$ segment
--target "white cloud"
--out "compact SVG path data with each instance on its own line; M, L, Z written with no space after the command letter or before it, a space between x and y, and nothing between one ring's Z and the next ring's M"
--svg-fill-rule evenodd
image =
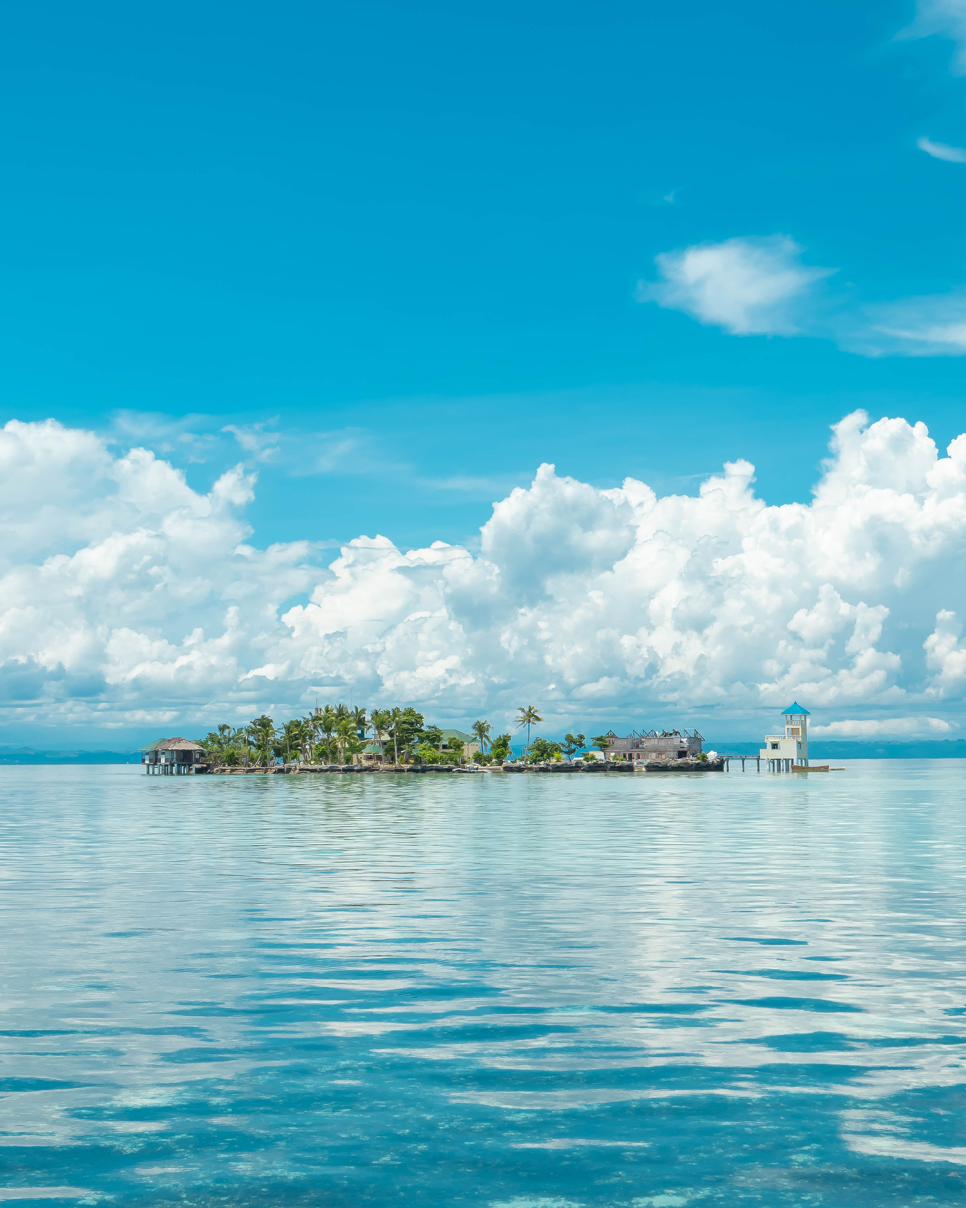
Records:
M962 0L919 0L915 21L900 33L899 38L923 37L936 34L949 38L956 43L956 52L953 59L952 69L955 74L966 74L966 2Z
M638 301L653 301L666 308L681 310L706 324L719 326L734 335L765 334L787 336L806 334L835 340L844 350L866 356L966 356L966 288L935 296L914 297L862 308L839 298L833 306L820 303L812 286L836 270L804 267L799 261L799 246L782 235L763 239L737 238L717 244L701 244L655 257L664 281L638 283Z
M953 163L966 163L966 149L936 142L924 136L917 139L917 147L934 158Z
M961 695L966 684L966 650L959 641L963 629L954 611L942 609L937 613L935 628L923 643L927 665L934 674L926 690L927 694L939 697L955 697Z
M541 467L529 488L516 488L496 504L481 533L479 554L442 542L403 552L383 536L357 537L326 570L315 563L315 547L302 541L257 549L243 518L255 480L236 467L204 494L191 490L181 473L143 448L115 456L97 436L54 424L8 423L0 437L0 717L70 725L174 724L191 729L268 710L280 716L308 709L317 695L373 703L417 703L440 719L488 715L500 726L523 700L540 704L549 723L590 725L630 716L649 723L711 713L727 731L796 697L812 709L818 726L892 724L918 716L928 732L954 723L966 696L966 656L953 612L966 586L966 434L940 456L924 425L854 414L836 426L829 463L810 503L768 506L754 495L753 466L739 460L702 483L696 496L658 496L643 482L628 478L619 489L601 490ZM843 720L873 714L890 723Z
M866 311L868 321L847 344L857 351L870 355L943 356L966 356L966 290L944 295L918 297L870 308Z
M950 722L936 717L912 715L913 716L838 721L823 725L809 727L809 738L846 739L903 739L912 740L924 737L934 738L951 735L955 728Z
M655 283L641 282L638 287L638 300L657 302L661 307L684 311L704 323L719 326L736 335L798 333L798 309L813 285L836 270L803 266L800 260L801 247L784 235L761 238L733 238L717 244L705 243L658 255L655 260L664 281Z

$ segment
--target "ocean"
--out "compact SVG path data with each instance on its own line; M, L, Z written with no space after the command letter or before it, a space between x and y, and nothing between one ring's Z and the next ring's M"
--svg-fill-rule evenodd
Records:
M963 761L873 760L812 777L745 774L582 776L145 777L137 767L4 767L0 773L0 1200L105 1205L460 1205L529 1208L825 1205L836 1208L966 1204L966 799Z

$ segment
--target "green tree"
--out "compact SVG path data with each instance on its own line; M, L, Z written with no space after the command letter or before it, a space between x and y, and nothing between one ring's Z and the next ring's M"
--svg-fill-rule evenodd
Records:
M479 745L481 755L485 753L490 741L491 726L489 722L485 720L476 720L471 727L472 732L475 736Z
M394 717L393 729L394 743L398 762L398 753L401 749L404 753L415 748L422 739L424 734L424 716L412 707L393 711Z
M358 742L357 731L352 717L347 715L338 722L335 734L339 755L339 761L343 763L347 762L345 757L349 742Z
M542 717L535 706L530 705L519 709L516 721L516 728L520 729L526 726L527 730L527 742L524 754L529 750L530 744L530 733L532 725L543 721Z
M558 760L561 754L561 744L538 737L533 742L526 761L530 763L543 762L552 762Z
M246 729L246 737L254 748L256 757L256 763L264 762L267 766L271 758L273 745L275 741L276 733L273 720L266 715L262 715L252 721Z
M568 760L572 760L577 751L582 750L586 747L586 739L584 734L580 733L576 735L570 733L566 733L563 751L567 756Z
M367 709L364 707L357 707L351 710L351 718L356 728L358 737L364 740L369 728L370 724L367 717Z
M441 762L440 753L436 746L426 741L422 741L415 747L415 753L421 762L429 764L437 764Z
M508 732L497 736L492 742L491 747L491 754L494 759L500 762L505 761L511 753L511 736Z
M384 761L385 755L384 748L385 740L392 726L392 710L378 709L372 709L370 716L370 725L372 729L374 742L378 744Z
M199 743L211 757L214 762L222 764L232 764L238 762L238 746L241 742L242 730L235 728L229 724L219 724L216 731L211 732Z
M389 715L386 731L388 735L392 738L394 754L394 765L399 765L399 751L400 729L402 722L402 710L396 706L387 711Z
M344 744L344 752L347 757L346 762L351 762L353 757L364 752L366 746L366 742L354 735L346 740Z
M444 739L441 729L434 724L424 728L422 732L419 736L422 742L427 743L431 745L438 750L443 746Z
M324 735L313 744L312 751L312 758L318 763L326 764L332 762L333 744L332 740Z
M288 721L283 725L279 744L283 749L286 762L291 763L293 745L297 754L302 743L303 727L303 721L300 717Z
M600 735L592 738L591 743L594 748L603 752L607 750L610 744L610 739L609 735Z
M334 709L329 705L325 705L321 711L317 713L318 726L325 739L326 762L330 761L332 752L332 738L339 720Z
M299 762L311 762L312 748L315 738L314 718L310 716L301 718L298 723L299 751Z

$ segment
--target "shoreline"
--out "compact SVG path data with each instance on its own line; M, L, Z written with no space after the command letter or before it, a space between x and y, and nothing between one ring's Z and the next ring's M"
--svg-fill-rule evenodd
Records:
M702 761L679 761L643 764L596 761L585 764L563 763L526 765L508 764L490 767L459 766L451 764L402 764L390 765L370 764L328 765L294 764L270 766L195 765L193 775L253 775L438 774L477 775L494 774L583 774L598 775L610 773L633 774L670 772L678 775L690 772L719 772L725 769L725 759Z

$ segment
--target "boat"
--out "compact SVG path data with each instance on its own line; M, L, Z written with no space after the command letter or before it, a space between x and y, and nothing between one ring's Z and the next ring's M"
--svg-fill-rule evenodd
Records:
M792 764L791 771L795 773L824 772L826 773L830 770L829 765L796 765Z

